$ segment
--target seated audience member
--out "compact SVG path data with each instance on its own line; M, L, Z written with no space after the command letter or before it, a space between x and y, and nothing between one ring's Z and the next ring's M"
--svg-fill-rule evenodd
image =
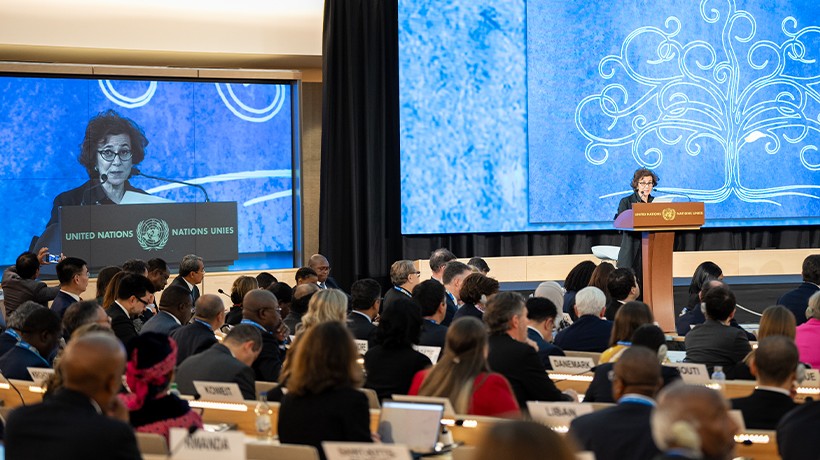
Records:
M488 298L499 291L499 284L497 280L485 276L479 273L472 273L465 278L462 284L460 292L460 297L463 304L459 308L454 317L453 321L466 316L471 316L481 320Z
M233 282L230 295L232 306L225 317L225 324L232 325L236 325L240 323L242 319L242 302L245 295L252 290L259 288L257 281L254 277L246 276L239 276Z
M50 398L58 390L62 388L63 380L60 362L66 350L64 349L57 352L53 360L53 365L54 373L41 385L46 389L42 399ZM103 325L96 322L92 322L81 325L74 330L66 342L71 339L75 340L86 335L93 333L103 333L117 339L110 327L110 324ZM97 305L92 300L88 302ZM107 322L108 317L103 314Z
M574 322L578 316L575 309L575 297L578 291L588 286L592 275L596 267L595 263L591 261L582 261L570 270L564 282L563 288L565 292L562 310L570 315Z
M447 263L442 276L442 282L446 290L447 297L446 302L447 311L444 319L441 323L442 326L448 327L452 322L454 316L462 302L460 299L460 292L464 279L473 272L468 265L455 260Z
M706 310L706 321L702 324L695 327L685 338L686 362L705 364L710 374L715 366L722 366L728 378L733 379L735 375L735 368L746 356L752 350L749 342L743 330L731 327L729 323L735 312L736 303L734 294L727 287L715 287L708 290L703 299Z
M99 305L105 309L104 300L106 291L109 284L117 273L122 271L119 266L108 266L103 268L97 273L95 299Z
M178 366L175 378L180 392L186 395L197 395L193 381L223 382L237 384L245 400L256 400L254 372L251 366L262 349L262 336L259 330L253 326L239 324L231 329L221 343L217 343L203 352L187 358Z
M366 278L357 281L353 283L350 290L351 294L350 300L351 310L347 317L347 324L356 340L365 340L371 342L375 333L376 327L373 322L378 313L381 302L381 287L378 282L372 279Z
M431 278L443 284L443 273L448 263L457 259L457 257L449 250L445 248L439 248L432 252L429 259L429 264L431 271Z
M304 284L311 284L316 285L318 281L318 275L315 270L309 267L300 267L295 274L295 280L297 286Z
M595 269L592 274L588 285L599 288L606 295L606 304L610 305L611 297L608 288L609 276L615 269L613 264L606 262L601 262Z
M94 300L77 302L68 307L62 320L63 332L63 338L68 342L76 329L87 324L98 324L111 330L110 319L103 309Z
M308 307L310 300L315 293L319 291L318 287L315 283L298 285L293 289L293 297L290 311L283 321L289 330L290 334L294 334L302 320L303 315L308 311Z
M205 294L200 296L196 303L195 314L191 322L173 331L170 335L175 341L177 345L177 365L189 357L205 351L218 342L214 332L224 323L225 313L224 306L221 299L213 294Z
M324 322L313 327L300 338L304 346L297 347L291 358L291 373L287 383L287 392L282 399L278 416L278 436L281 443L312 445L318 449L321 458L325 458L321 445L322 441L371 442L369 403L364 393L358 390L362 381L361 367L357 362L359 354L349 331L344 324L337 322Z
M122 264L122 270L128 273L134 274L141 275L147 278L149 270L146 262L140 259L129 259Z
M120 282L128 273L121 271L113 274L107 284L102 298L101 305L106 311L117 300L117 296Z
M547 298L537 297L533 297L526 300L527 314L527 338L535 343L538 348L538 355L546 371L553 369L548 356L565 356L564 351L551 343L553 336L553 331L558 313L556 305Z
M0 336L0 356L4 355L10 350L15 347L20 340L20 332L24 329L23 325L31 313L37 310L45 307L33 301L24 301L8 318L8 326Z
M81 300L80 295L84 293L87 288L89 280L89 272L86 262L81 259L73 257L66 257L57 264L56 269L57 276L60 283L60 290L51 305L51 310L58 314L62 318L67 308L72 304Z
M297 335L301 334L306 330L320 323L334 321L346 324L348 297L344 292L338 289L321 289L311 297L308 306L308 310L302 318L301 324L297 329Z
M731 404L733 409L742 411L746 427L750 429L773 430L784 415L797 406L792 397L792 392L795 391L796 370L798 363L798 352L794 343L789 337L774 335L761 340L750 362L752 374L756 375L757 386L750 396L732 399Z
M61 324L59 316L43 306L31 312L23 322L19 331L20 341L0 358L0 372L6 379L32 380L27 368L52 368L50 360L59 342L61 335Z
M241 323L257 327L262 335L262 349L252 366L257 381L274 382L278 379L284 357L285 351L281 346L285 338L284 335L287 329L284 325L278 311L278 305L275 297L270 291L259 289L248 292L243 300L243 319Z
M555 385L544 370L543 365L534 347L527 344L527 331L526 308L523 297L515 292L501 292L492 297L488 303L484 318L490 332L488 361L491 369L503 375L510 383L514 391L519 406L522 410L526 410L526 401L532 400L545 401L557 401L572 400L576 397L571 394L563 394Z
M640 295L640 290L634 270L630 268L618 268L609 275L607 282L607 292L609 292L609 302L606 307L606 320L614 321L617 312L623 304L637 299Z
M764 310L760 319L758 331L759 340L771 336L776 335L785 336L794 342L796 333L795 319L793 314L789 310L782 306L777 305L768 307ZM754 350L746 356L742 362L738 363L733 372L735 379L746 380L755 380L755 376L753 375L749 366L754 355Z
M666 359L667 348L665 335L661 329L653 324L644 324L636 329L631 339L631 346L641 346L649 349L656 353L658 361L661 365L661 375L664 387L680 379L680 374L676 367L663 365ZM588 387L583 402L589 402L614 403L611 376L614 365L613 361L607 363L599 363L593 370L594 374L593 379Z
M555 322L556 332L564 329L572 324L572 317L567 313L563 313L564 292L563 288L555 281L544 281L539 284L532 295L532 297L536 297L545 298L551 301L559 310Z
M604 319L605 311L605 296L600 289L593 287L587 287L579 290L575 297L575 309L577 313L577 318L572 325L556 334L554 344L564 350L595 352L602 352L608 348L613 325L611 321Z
M153 291L153 286L147 278L141 275L129 274L124 274L119 281L117 288L116 301L105 311L111 319L111 325L117 337L126 345L132 339L139 334L132 320L138 317L145 309L147 305L152 304L154 300Z
M390 270L390 276L393 287L387 290L383 297L380 313L382 313L399 299L408 299L412 297L412 291L416 285L420 283L420 272L411 260L399 260L392 264Z
M689 295L687 303L682 314L686 312L691 311L701 306L701 292L705 284L712 280L722 281L723 277L722 269L716 264L710 261L705 261L697 267L691 279L688 291Z
M435 280L426 280L414 288L413 293L413 301L419 306L423 319L421 334L419 341L419 345L425 346L444 347L448 327L440 325L446 316L446 291L444 285Z
M389 398L394 394L407 394L416 373L431 366L431 361L427 356L413 349L413 345L418 345L421 329L422 318L418 306L409 299L397 299L390 308L386 308L383 313L375 335L374 346L369 348L364 357L364 365L366 372L365 387L373 389L378 395L380 400Z
M147 261L147 266L148 272L147 277L154 286L155 292L161 291L166 287L170 274L166 261L160 258L153 258Z
M278 279L270 273L266 272L261 272L256 276L257 286L261 289L268 289L272 284L278 283Z
M802 266L802 271L803 283L796 288L783 294L778 300L777 304L782 305L789 309L794 315L798 326L807 321L806 312L809 298L820 290L820 254L810 255L804 259Z
M198 285L203 282L205 274L205 267L203 258L194 254L188 254L184 256L179 265L179 273L177 277L171 281L171 285L177 285L185 288L189 290L191 294L192 302L195 306L197 300L201 294Z
M122 345L115 337L100 333L93 333L73 340L66 348L60 363L63 376L62 387L52 396L38 404L20 407L9 415L5 433L5 453L8 459L34 459L45 460L111 458L137 460L142 459L132 427L127 424L128 412L116 395L122 384L122 376L125 365L125 353Z
M158 312L147 321L140 330L140 334L150 332L159 333L167 336L177 329L187 324L191 319L193 307L191 300L190 292L186 289L177 285L172 285L162 291L158 307Z
M277 281L269 285L266 289L273 293L278 302L280 310L280 315L284 318L288 316L290 312L290 307L293 296L293 289L286 283Z
M808 307L806 313L810 317L807 321L796 328L796 332L795 341L799 351L801 361L809 364L814 369L820 368L820 292L812 295L808 302Z
M735 443L734 437L738 430L738 426L729 414L729 407L725 399L716 391L704 386L677 383L661 390L658 396L657 405L651 416L652 435L656 445L663 453L658 459L701 459L728 460L733 458Z
M474 257L468 260L467 265L471 267L474 271L482 274L486 276L489 272L490 268L487 263L483 258L479 257Z
M15 265L6 269L0 283L4 296L4 305L7 317L11 315L19 305L26 301L33 301L47 308L49 301L54 300L60 290L59 286L49 287L43 282L38 280L40 273L40 266L46 264L45 259L49 254L47 248L42 248L37 254L30 252L23 252L16 260Z
M203 424L200 415L192 410L186 401L168 391L174 376L174 368L177 362L175 341L163 334L149 332L135 338L128 343L129 359L126 369L126 382L130 391L119 396L130 412L130 423L137 432L159 434L168 439L170 428L186 428L193 427L202 428Z
M783 460L816 460L820 451L820 437L814 436L813 429L820 425L820 402L807 400L782 418L776 429L776 434L778 453Z
M631 338L636 330L641 326L645 324L652 324L654 320L651 310L645 303L637 301L629 301L620 308L614 319L612 331L609 342L610 347L603 352L600 357L599 363L613 362L617 360L622 352L631 345ZM625 313L620 313L623 309Z
M341 290L340 287L333 278L329 276L331 269L328 259L323 254L313 254L308 261L308 266L314 270L317 274L317 281L316 283L320 289L336 289Z
M660 453L652 438L650 423L650 417L655 404L654 397L662 385L661 371L656 352L641 346L634 346L625 350L614 365L612 383L613 398L618 401L618 405L575 418L571 423L568 435L577 441L581 450L594 452L596 460L618 460L630 458L641 459L651 459Z
M511 421L498 423L488 430L479 443L475 450L474 460L493 460L504 459L527 460L543 460L547 458L551 460L576 460L575 453L570 443L554 431L545 425L530 421Z
M419 371L414 378L408 394L449 398L457 414L465 414L507 417L520 417L520 409L509 382L501 375L490 371L486 356L487 340L486 326L479 320L467 317L454 321L447 333L447 342L440 359L431 369Z

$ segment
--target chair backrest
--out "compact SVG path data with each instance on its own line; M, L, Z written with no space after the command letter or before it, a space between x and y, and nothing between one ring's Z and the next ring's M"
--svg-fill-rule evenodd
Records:
M573 351L569 350L565 350L566 356L571 357L587 357L592 358L596 366L598 364L600 359L601 353L595 352Z
M255 393L258 400L260 394L264 392L268 392L273 389L279 386L279 382L255 381Z
M246 445L246 458L249 460L320 460L318 450L312 446L289 444L282 444L278 445L268 444L254 444L250 443Z
M367 397L369 404L369 409L379 409L381 408L378 396L375 390L368 388L360 388L359 390L363 392Z
M139 449L142 454L168 455L168 448L166 440L164 437L158 434L150 433L138 433L136 435Z

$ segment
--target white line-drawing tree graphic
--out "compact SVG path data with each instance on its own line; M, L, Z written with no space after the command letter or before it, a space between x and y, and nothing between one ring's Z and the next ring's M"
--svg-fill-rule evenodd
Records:
M667 16L663 27L645 26L635 29L623 41L618 55L607 55L599 62L598 73L604 80L613 80L598 93L583 98L576 108L575 125L588 141L584 155L591 164L602 165L609 157L627 150L639 165L653 169L663 162L665 150L676 148L693 157L700 155L708 142L710 151L722 150L725 157L723 185L714 189L664 187L662 191L712 203L721 202L733 195L743 202L764 202L779 205L776 197L793 196L819 199L820 186L815 183L756 188L743 186L740 165L744 148L757 141L765 142L765 153L776 156L786 145L798 152L801 165L810 171L820 171L820 64L820 26L798 27L798 20L790 15L781 21L781 30L784 38L781 43L763 39L755 41L757 22L749 12L737 9L735 0L712 1L701 0L699 13L701 21L721 28L719 45L700 39L680 42L681 22L677 16ZM638 41L644 46L651 41L655 46L651 59L636 63Z

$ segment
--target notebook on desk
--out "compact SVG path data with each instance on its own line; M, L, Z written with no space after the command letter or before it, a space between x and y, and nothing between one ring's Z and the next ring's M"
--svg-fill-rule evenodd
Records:
M441 430L441 421L444 411L444 405L436 403L424 403L383 400L382 405L378 430L382 442L393 444L402 444L406 446L415 454L424 454L436 452Z

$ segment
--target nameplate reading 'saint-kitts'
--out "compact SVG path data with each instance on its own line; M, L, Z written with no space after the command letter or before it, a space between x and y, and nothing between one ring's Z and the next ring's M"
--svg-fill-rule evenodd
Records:
M577 357L555 356L549 356L550 362L552 366L552 370L555 372L571 374L581 374L589 371L596 365L593 359L589 357Z
M246 456L245 435L240 431L211 432L200 430L190 434L188 430L183 428L171 428L170 433L170 439L169 446L174 453L173 460L201 460L205 457L209 460L244 460Z
M204 401L235 402L242 403L244 399L240 390L236 383L197 381L193 381L196 392L200 395L200 399Z
M527 401L527 407L532 418L553 427L565 427L569 425L573 419L579 416L594 412L592 404L587 404L564 402L549 402Z
M704 364L686 363L672 363L670 364L678 369L684 382L694 384L706 384L711 380L706 367Z

